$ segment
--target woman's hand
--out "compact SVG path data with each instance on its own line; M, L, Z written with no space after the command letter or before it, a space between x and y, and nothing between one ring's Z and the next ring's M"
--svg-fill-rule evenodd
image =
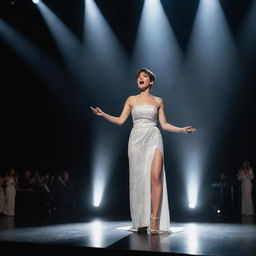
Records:
M191 133L196 132L196 129L191 126L189 126L181 128L181 132L186 133Z
M104 113L100 108L96 107L97 108L90 107L94 114L99 115L97 116L102 116Z

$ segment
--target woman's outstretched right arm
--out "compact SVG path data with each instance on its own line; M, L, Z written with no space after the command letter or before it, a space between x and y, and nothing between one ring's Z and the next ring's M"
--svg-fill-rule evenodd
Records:
M108 114L104 112L99 108L97 106L96 108L90 107L92 109L93 113L99 116L101 116L105 118L107 120L111 122L120 126L125 122L130 114L131 110L131 97L132 96L128 97L124 105L123 110L120 116L119 117L115 117Z

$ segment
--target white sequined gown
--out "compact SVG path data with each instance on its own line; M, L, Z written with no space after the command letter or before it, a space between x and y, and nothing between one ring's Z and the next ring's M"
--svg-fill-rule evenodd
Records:
M133 127L130 134L128 145L129 169L129 180L130 212L133 225L129 230L132 231L137 231L137 228L141 226L150 226L151 204L151 167L154 154L157 148L159 148L164 158L164 154L162 136L157 126L158 114L158 107L154 105L136 105L132 110ZM159 226L160 232L172 232L170 228L170 220L168 200L166 180L165 168L163 163L162 178L163 189L162 198L159 215L160 219Z

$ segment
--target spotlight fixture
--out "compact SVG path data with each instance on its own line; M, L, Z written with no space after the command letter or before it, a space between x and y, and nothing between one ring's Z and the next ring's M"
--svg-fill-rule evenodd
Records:
M35 4L38 4L40 0L33 0L31 1Z

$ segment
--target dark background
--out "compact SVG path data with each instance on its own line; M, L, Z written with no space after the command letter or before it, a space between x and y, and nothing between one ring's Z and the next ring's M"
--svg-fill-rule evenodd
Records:
M92 135L93 126L91 121L95 118L88 107L100 103L101 99L91 98L97 88L92 83L84 84L87 93L81 94L80 90L76 88L77 82L73 80L69 73L60 53L46 25L37 9L31 1L4 1L0 0L0 18L21 34L40 49L56 63L61 70L62 78L51 84L47 83L19 56L12 49L6 42L0 39L1 62L1 156L1 172L14 167L19 171L29 167L32 171L38 170L42 172L49 171L57 174L68 169L76 183L79 196L79 209L87 214L104 214L129 216L127 143L122 146L122 150L117 152L118 160L108 182L103 205L101 209L95 209L91 206L92 196L92 172L91 153L90 149L94 142ZM255 84L256 80L255 63L255 51L243 57L243 64L245 76L242 86L233 93L237 100L229 120L224 120L226 129L219 131L225 135L222 140L218 141L217 150L213 155L212 164L203 183L201 198L207 206L211 205L210 196L205 191L210 191L210 185L216 178L221 170L225 170L231 179L235 179L235 175L243 160L248 159L254 168L256 166L255 133L256 108L255 97ZM95 1L126 51L127 55L131 57L142 7L144 1L119 0ZM161 1L172 26L179 44L185 55L192 27L199 1ZM49 1L44 1L76 36L82 42L84 1L61 0ZM167 179L170 205L173 216L178 216L182 213L188 213L184 207L182 189L180 189L179 170L176 164L175 151L172 159L165 159L166 169L172 170ZM251 1L231 1L220 1L231 32L236 43L237 32L245 18ZM120 112L126 95L116 96L115 101L118 108L116 112ZM131 126L131 118L124 127L126 137ZM164 141L167 136L175 136L163 132ZM112 127L118 132L120 128Z

